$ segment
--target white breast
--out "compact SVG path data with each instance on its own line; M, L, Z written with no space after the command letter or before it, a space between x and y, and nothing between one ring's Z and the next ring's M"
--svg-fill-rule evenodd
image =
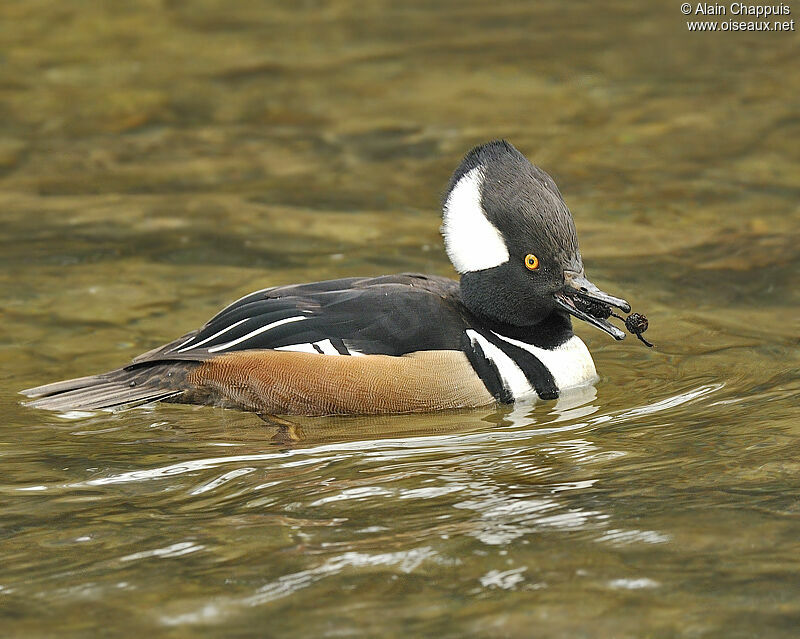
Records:
M539 359L551 373L559 390L585 385L594 382L598 378L592 357L584 342L576 334L561 345L550 350L541 348L495 333L498 338L524 349Z
M559 390L582 386L595 382L598 376L593 361L587 347L579 337L573 336L563 344L550 350L537 347L493 332L496 337L525 350L532 354L550 371ZM486 357L492 361L504 383L516 400L536 396L535 390L531 386L520 367L511 358L481 335L469 328L466 332L471 341L480 345Z

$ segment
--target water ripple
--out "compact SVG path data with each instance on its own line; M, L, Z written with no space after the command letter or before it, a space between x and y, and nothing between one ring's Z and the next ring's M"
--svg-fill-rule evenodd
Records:
M243 608L258 606L288 596L321 580L341 573L348 568L364 568L395 567L399 572L407 574L412 572L425 561L435 558L436 554L431 547L425 546L404 551L375 554L348 552L330 559L317 567L285 575L259 588L255 594L239 598L223 598L194 610L178 614L161 616L160 621L167 626L202 623L220 623L228 616Z

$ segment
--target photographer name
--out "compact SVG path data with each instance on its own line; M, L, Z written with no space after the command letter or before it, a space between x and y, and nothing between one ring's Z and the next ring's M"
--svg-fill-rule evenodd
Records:
M790 15L792 10L789 5L782 3L775 5L752 5L739 2L734 2L727 5L716 3L697 3L693 11L694 15L724 15L765 17L769 16Z

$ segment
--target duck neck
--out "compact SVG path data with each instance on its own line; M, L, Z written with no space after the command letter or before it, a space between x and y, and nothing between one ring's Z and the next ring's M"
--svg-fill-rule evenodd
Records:
M500 321L479 313L471 312L478 324L500 335L524 342L537 347L550 350L562 345L574 336L570 315L555 309L541 321L533 325L521 326Z

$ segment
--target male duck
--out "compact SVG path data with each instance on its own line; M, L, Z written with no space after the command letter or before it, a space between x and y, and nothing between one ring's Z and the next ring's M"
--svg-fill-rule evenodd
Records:
M594 363L584 343L573 333L570 315L579 318L622 340L624 333L604 319L585 312L586 304L598 303L630 312L628 302L604 293L586 279L572 217L554 181L506 141L494 141L470 150L451 178L444 201L442 233L449 258L461 276L459 281L431 275L405 274L366 278L351 278L269 288L248 295L228 306L200 329L138 357L123 368L101 374L27 389L33 407L57 410L86 410L116 408L158 401L219 405L254 411L263 415L379 414L475 407L535 397L552 400L564 389L591 383L596 377Z

